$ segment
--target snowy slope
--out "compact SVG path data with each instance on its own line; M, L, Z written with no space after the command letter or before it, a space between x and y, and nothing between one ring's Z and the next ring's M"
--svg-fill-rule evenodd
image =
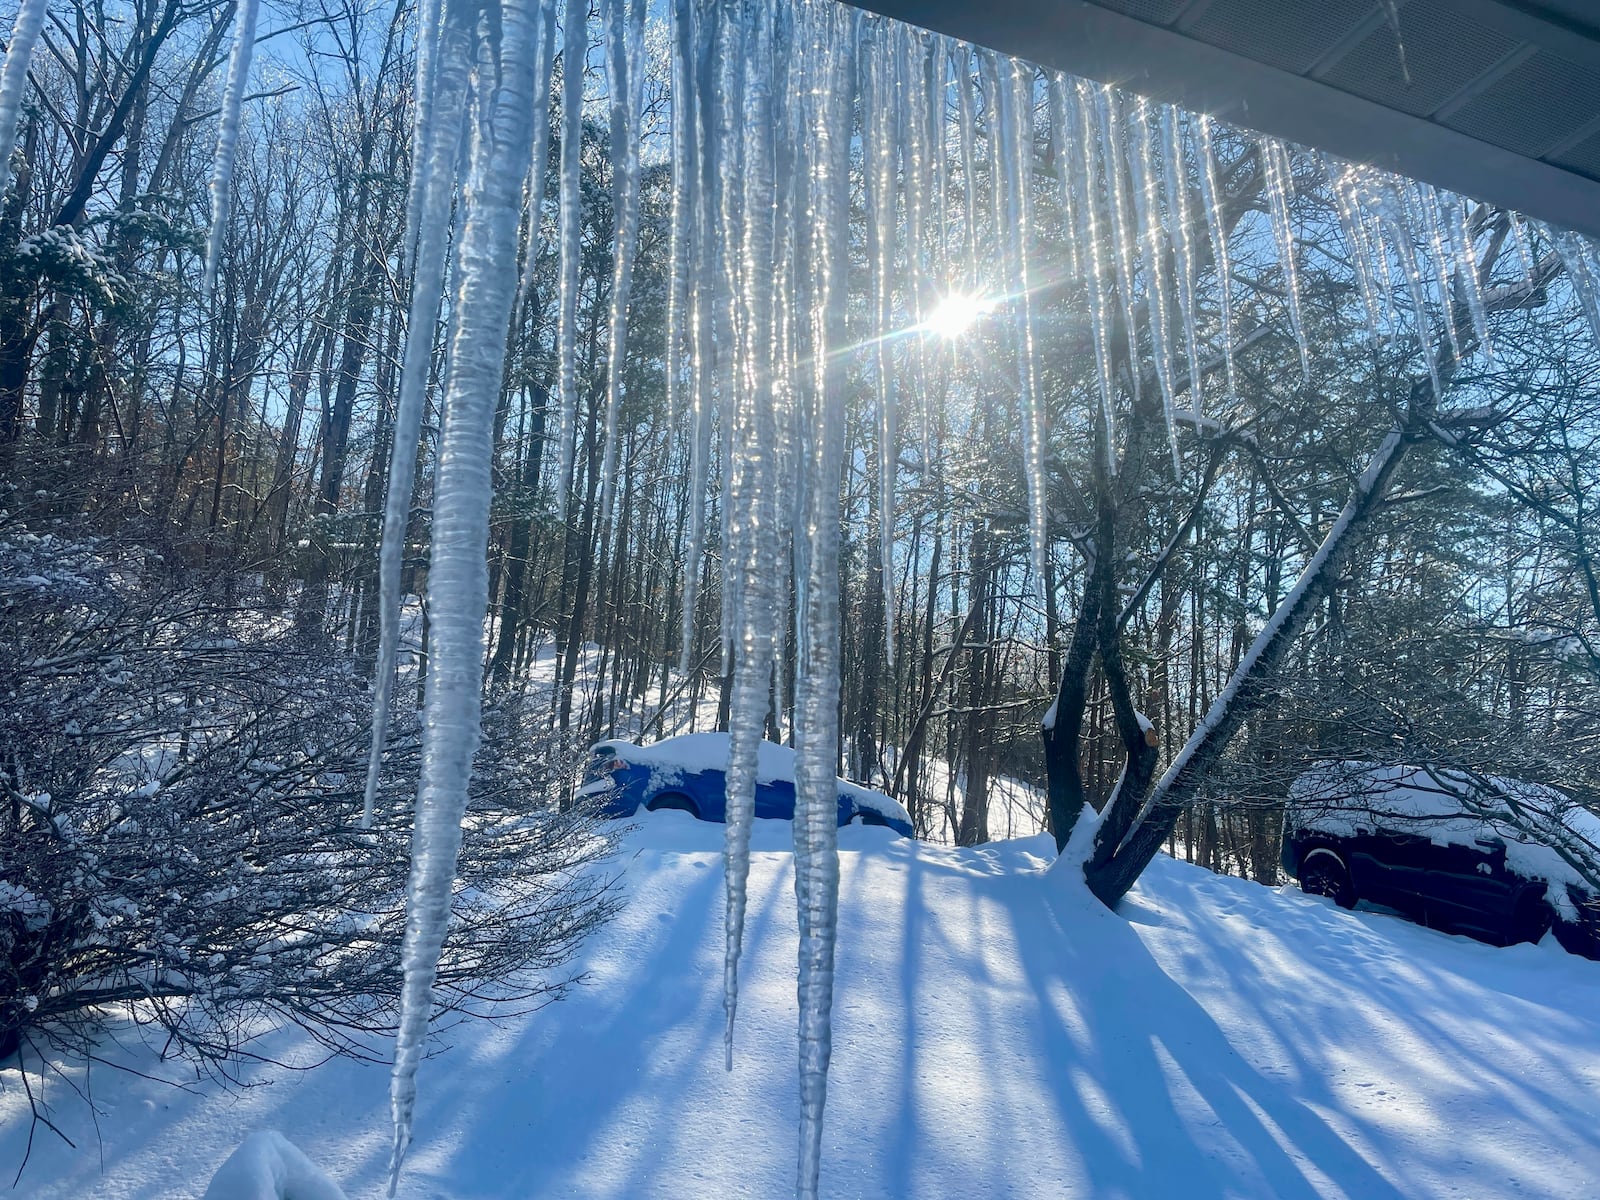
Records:
M1046 868L1051 843L1043 837L961 851L911 843L878 828L842 829L841 954L822 1193L839 1197L1362 1197L1600 1196L1600 966L1546 945L1496 949L1367 913L1158 859L1117 917ZM567 1001L510 1024L454 1030L451 1049L422 1065L416 1142L401 1195L458 1200L536 1197L777 1197L792 1193L796 1115L793 869L785 823L757 821L736 1068L722 1071L720 829L665 811L647 816L624 847L625 911L585 952L591 985ZM246 1092L191 1095L95 1067L100 1147L82 1105L58 1087L55 1117L82 1147L76 1153L42 1130L18 1194L46 1198L199 1196L211 1174L250 1131L278 1128L357 1197L378 1195L388 1148L387 1070L336 1061L303 1075L261 1067ZM0 1163L13 1170L26 1135L25 1102L9 1072L0 1093ZM164 1069L143 1051L124 1056L148 1072Z

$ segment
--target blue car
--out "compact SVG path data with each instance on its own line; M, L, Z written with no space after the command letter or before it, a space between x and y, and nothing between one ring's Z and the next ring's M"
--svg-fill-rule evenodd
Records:
M723 823L726 819L726 772L729 738L724 732L681 735L644 747L621 739L596 743L579 796L594 798L605 815L631 818L638 810L679 809L701 820ZM759 746L754 805L756 818L792 820L795 812L794 750L765 740ZM838 825L856 823L888 827L905 838L914 836L909 814L894 798L840 779L838 783Z

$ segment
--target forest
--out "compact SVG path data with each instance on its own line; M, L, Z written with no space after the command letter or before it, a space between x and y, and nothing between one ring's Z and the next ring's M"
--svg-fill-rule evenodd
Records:
M1600 265L1588 241L1497 208L829 4L511 4L491 35L460 5L350 0L25 4L40 22L30 59L7 50L0 109L16 126L0 214L0 990L0 1054L92 1045L107 1006L133 1003L188 1060L229 1077L266 1009L355 1056L385 1053L414 974L401 956L415 793L431 788L424 690L453 687L482 699L482 731L463 819L447 821L461 858L442 878L449 921L430 1012L503 1012L566 992L563 964L618 903L597 873L618 834L573 797L590 745L715 728L786 743L904 804L920 839L966 847L1048 831L1064 849L1086 805L1100 816L1083 864L1092 891L1114 905L1157 853L1275 886L1290 782L1319 760L1434 764L1550 785L1600 805ZM479 397L487 549L484 611L443 612L470 515L449 475L454 396Z

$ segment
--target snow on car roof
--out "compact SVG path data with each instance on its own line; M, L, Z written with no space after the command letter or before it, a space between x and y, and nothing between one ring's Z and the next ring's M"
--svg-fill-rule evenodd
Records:
M679 735L645 746L620 739L612 739L596 743L594 750L610 749L626 762L682 772L726 771L730 736L722 731ZM795 781L795 751L790 747L764 740L758 744L757 782ZM894 798L840 778L839 789L853 798L859 806L910 823L909 813Z
M1387 765L1356 761L1317 763L1296 778L1289 791L1290 819L1296 827L1342 837L1382 829L1427 836L1436 845L1472 846L1485 835L1485 825L1506 842L1508 866L1522 877L1547 881L1551 902L1564 909L1570 905L1563 884L1594 892L1593 879L1600 874L1600 818L1564 793L1547 785L1435 766Z

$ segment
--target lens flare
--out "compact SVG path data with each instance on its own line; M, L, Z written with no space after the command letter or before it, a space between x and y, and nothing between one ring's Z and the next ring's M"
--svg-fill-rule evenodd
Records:
M951 340L959 338L981 319L992 311L995 306L991 298L958 292L950 292L938 303L924 321L922 327L924 331L939 338Z

